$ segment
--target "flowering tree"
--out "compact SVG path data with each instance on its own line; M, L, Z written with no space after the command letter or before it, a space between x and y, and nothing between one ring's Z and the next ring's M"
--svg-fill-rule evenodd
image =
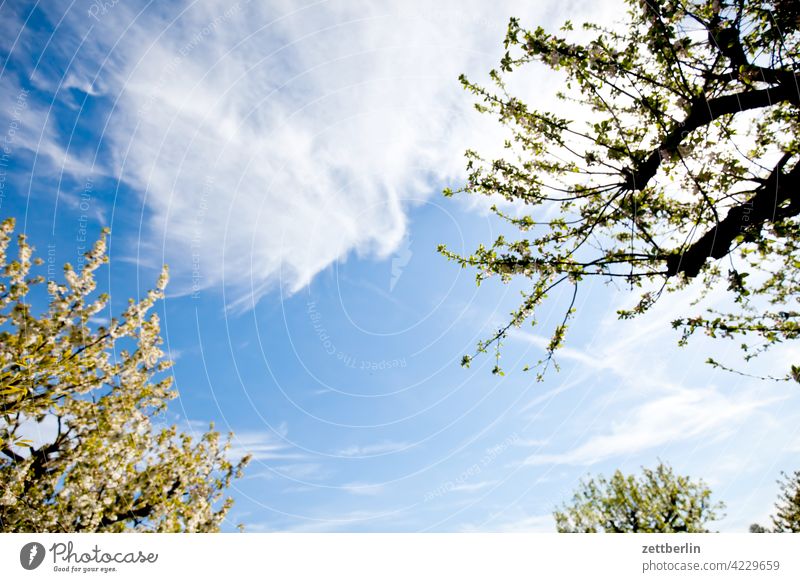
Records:
M728 291L731 306L678 318L672 325L683 331L682 342L698 330L714 337L739 338L746 360L779 342L800 336L800 255L800 10L798 3L790 0L629 0L629 17L624 29L607 29L594 24L583 25L590 41L576 42L571 22L558 33L524 29L516 18L510 21L500 70L490 72L495 88L485 88L462 77L463 85L478 97L477 109L495 115L509 131L506 156L487 160L475 151L467 152L468 181L458 192L491 196L516 204L523 214L493 209L522 233L517 241L501 237L467 257L441 250L463 266L478 269L478 281L496 274L505 281L518 277L530 279L530 288L506 325L478 345L477 353L497 349L512 328L536 319L536 309L555 289L566 285L573 300L552 330L543 368L563 341L581 282L590 277L623 282L641 293L636 305L618 314L625 319L647 311L661 295L700 280L699 289ZM548 111L534 109L508 91L504 77L535 62L564 74L564 90L556 95L565 107ZM783 379L800 380L800 367L791 365Z
M790 474L782 473L781 478L778 482L780 491L775 507L775 514L771 515L772 526L771 530L755 523L750 526L750 531L754 533L766 533L771 531L777 533L800 533L800 469Z
M626 475L617 470L610 480L602 476L582 481L571 502L564 505L554 513L558 531L564 533L690 533L707 532L706 523L718 518L718 511L724 508L724 504L710 502L711 492L702 481L692 481L689 477L676 475L670 467L662 463L654 469L643 469L642 476Z
M776 513L771 517L775 532L785 533L789 532L794 533L800 532L800 471L796 471L791 474L783 473L779 482L780 488L780 492L778 500L776 503Z
M163 359L158 316L150 311L163 294L168 276L165 268L157 284L140 302L131 301L121 317L104 326L94 326L91 319L107 305L108 295L95 295L94 272L106 261L106 230L90 252L79 273L68 264L64 267L65 284L47 281L48 309L36 316L28 294L46 281L31 272L40 262L22 234L18 238L17 260L7 259L14 223L9 218L0 227L0 532L28 532L217 531L233 500L223 498L223 492L240 473L249 459L231 462L227 457L230 440L223 442L213 428L196 440L173 427L160 427L156 417L176 394L170 387L172 378L164 373L172 363ZM54 425L52 439L37 445L29 438L37 422Z

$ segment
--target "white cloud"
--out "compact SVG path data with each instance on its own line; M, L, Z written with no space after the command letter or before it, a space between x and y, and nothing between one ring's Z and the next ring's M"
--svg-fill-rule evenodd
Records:
M482 490L492 486L499 482L496 480L485 480L487 481L482 481L470 483L470 482L456 484L446 490L449 492L473 492Z
M275 461L305 459L305 455L296 451L293 447L280 437L271 432L265 431L236 431L231 443L230 456L234 459L239 459L248 454L252 456L254 461Z
M676 318L701 311L709 304L725 307L727 300L724 288L712 290L703 302L695 306L701 290L698 286L677 294L664 296L650 312L632 321L619 321L614 314L633 298L625 292L599 303L609 313L593 331L593 337L582 345L576 343L556 353L556 357L573 365L573 372L564 383L532 399L521 411L539 410L558 398L572 411L560 428L556 452L538 452L525 460L528 465L568 464L573 465L591 465L612 458L624 458L671 445L706 442L710 438L730 441L745 430L754 435L754 427L767 423L779 425L777 419L786 415L785 402L791 395L791 388L767 382L747 380L727 372L714 370L704 362L709 355L720 361L740 360L737 343L700 337L692 339L689 348L678 348L679 335L669 324ZM756 362L753 372L780 370L791 357L779 345ZM532 333L515 330L512 339L544 349L548 340ZM580 409L567 392L576 388L585 390ZM594 394L593 385L610 387ZM706 474L712 481L716 475Z
M255 524L252 528L248 525L248 531L273 531L303 533L312 533L354 531L373 531L380 526L376 525L390 523L392 527L403 523L405 517L398 511L372 511L360 509L344 512L337 508L331 516L317 517L308 517L303 521L297 521L277 527L273 524ZM384 525L381 529L385 531L389 529Z
M610 363L601 357L593 356L582 350L569 347L562 347L556 353L556 358L559 359L563 358L577 363L594 370L610 367ZM542 351L546 350L551 340L535 333L523 331L518 328L512 328L509 333L509 337L514 340L520 340L531 344Z
M276 468L276 472L281 475L294 479L318 479L331 473L318 463L296 463L294 464L283 465Z
M590 465L611 457L635 454L652 448L686 440L694 440L703 435L725 432L726 427L734 427L759 408L772 404L774 400L740 398L734 399L721 394L714 389L687 389L679 392L647 400L629 413L629 418L614 425L609 432L596 434L590 437L581 445L562 453L532 455L526 460L526 464L538 465L556 463Z
M345 484L338 487L343 491L354 495L373 496L381 494L385 489L385 485L380 483L368 483L354 482L352 483Z
M329 477L333 474L333 471L319 463L306 462L277 465L266 465L261 469L249 470L246 474L246 479L253 479L270 480L281 478L291 481L295 481L303 484L320 481ZM310 485L298 485L285 489L287 491L309 491L314 490L314 486Z
M544 514L542 515L526 515L508 520L503 520L495 518L491 519L479 524L464 524L460 527L461 531L468 532L492 532L515 533L547 532L552 533L555 529L555 523L552 514Z
M77 38L89 25L94 26L66 74L63 85L114 101L114 112L104 125L103 143L110 145L116 162L108 172L120 176L145 196L150 228L141 244L171 264L175 278L173 289L227 285L229 303L246 307L277 283L292 292L304 286L321 270L352 253L387 258L405 238L408 208L437 193L442 184L457 182L463 170L463 149L478 146L484 151L500 144L497 122L472 112L472 98L462 90L456 78L462 71L482 79L499 61L508 16L518 15L531 24L566 19L576 6L535 4L506 0L487 5L481 1L429 3L421 1L372 3L358 0L321 2L298 8L296 3L278 0L266 3L208 1L189 5L160 5L139 14L139 8L122 2L92 20L83 7L66 11ZM541 94L542 80L521 76L532 95ZM52 139L38 146L52 158L61 156ZM581 10L589 19L604 7L582 1ZM73 171L85 171L71 158L63 158Z
M287 439L288 427L285 422L273 427L264 430L240 429L229 427L233 434L230 445L229 458L235 462L247 455L251 455L253 461L292 461L303 460L307 458L306 454L298 451ZM174 421L181 430L196 438L208 431L211 425L208 421L188 419L174 415ZM279 466L275 465L276 470L272 470L272 463L270 463L270 469L250 475L262 478L268 474L279 475ZM212 427L225 435L225 431L218 426ZM251 466L251 470L257 470L256 466Z
M355 444L337 450L334 454L339 456L350 457L354 457L375 456L397 452L407 449L413 445L406 442L399 442L388 441L378 443L362 445Z
M35 99L30 90L21 89L5 75L0 80L0 94L4 99L4 107L0 108L0 137L3 141L4 151L8 154L20 149L36 153L39 169L54 174L61 172L83 176L91 174L91 164L65 149L66 138L59 131L56 125L56 117L51 108L45 107Z

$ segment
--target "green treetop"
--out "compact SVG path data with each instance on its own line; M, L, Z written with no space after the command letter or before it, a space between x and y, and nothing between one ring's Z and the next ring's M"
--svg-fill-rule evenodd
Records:
M676 475L671 468L660 463L654 470L645 468L641 476L625 475L617 470L609 480L602 476L582 481L572 500L554 512L558 531L564 533L686 533L707 532L706 524L718 518L718 511L724 508L723 503L711 503L711 492L702 481L692 481L689 477Z

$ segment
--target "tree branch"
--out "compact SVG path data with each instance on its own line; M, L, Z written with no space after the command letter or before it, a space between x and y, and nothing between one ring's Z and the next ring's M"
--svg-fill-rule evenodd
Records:
M718 259L722 258L730 252L731 244L740 234L749 235L756 233L765 223L791 217L800 214L800 161L787 173L782 172L791 154L786 154L775 167L764 184L760 186L749 200L731 209L723 220L709 230L699 239L688 247L681 251L674 252L667 257L667 278L683 273L690 278L695 277L709 258Z
M26 458L18 454L8 447L0 448L0 453L5 455L16 463L24 462Z
M748 91L736 93L710 99L701 98L693 103L690 112L683 122L676 124L655 149L633 170L629 169L625 171L626 177L622 189L637 191L643 190L656 173L665 156L674 154L678 147L691 132L712 122L722 116L770 106L783 102L789 102L800 106L800 94L795 86L787 84L774 88Z
M130 520L138 521L146 518L152 514L156 507L154 503L146 503L137 507L127 510L121 514L112 518L105 514L98 525L98 530L111 526L118 523ZM176 493L180 484L180 480L176 479L163 499L168 499Z

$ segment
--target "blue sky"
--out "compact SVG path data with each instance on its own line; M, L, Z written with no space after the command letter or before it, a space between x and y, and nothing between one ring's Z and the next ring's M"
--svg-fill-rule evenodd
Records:
M443 198L440 190L463 179L463 150L497 151L503 136L491 120L478 117L456 79L461 72L482 80L499 60L507 17L517 16L530 25L557 25L566 18L612 20L620 15L620 2L440 2L433 8L427 2L120 2L6 2L0 5L0 136L9 148L0 214L14 217L48 262L75 262L104 225L112 227L111 264L100 280L117 308L155 283L160 264L169 263L173 278L162 311L162 329L180 394L170 410L170 420L189 430L203 430L209 422L236 433L234 452L253 452L255 460L231 492L237 501L226 529L243 522L248 531L553 531L552 508L568 498L581 476L668 461L678 470L705 479L728 508L719 529L739 531L770 514L779 470L793 470L800 445L800 409L795 386L769 384L715 371L702 362L710 355L734 361L736 346L699 340L680 350L668 321L686 310L694 290L667 299L645 317L629 323L615 320L615 310L634 301L627 291L595 282L580 289L581 314L559 359L562 368L539 383L521 368L536 361L565 298L556 295L540 315L541 328L524 327L504 345L505 378L491 375L492 358L480 358L467 370L458 363L514 309L524 282L475 284L473 276L436 253L438 243L466 253L507 228L488 213L486 201ZM515 89L534 102L547 102L559 79L535 67L515 82ZM762 371L781 369L797 354L782 346L757 364Z

